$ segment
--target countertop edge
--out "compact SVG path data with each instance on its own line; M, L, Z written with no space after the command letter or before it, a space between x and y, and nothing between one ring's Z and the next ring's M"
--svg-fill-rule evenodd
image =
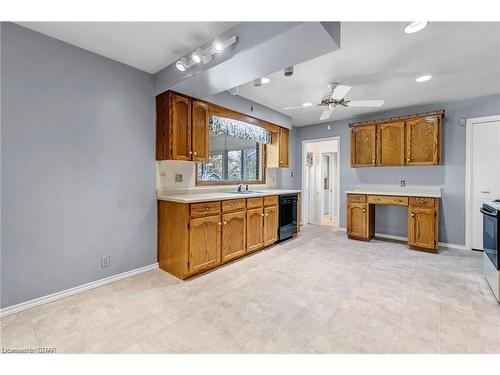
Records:
M290 194L301 193L303 190L275 190L267 192L262 192L251 194L242 194L220 193L225 195L217 196L203 197L204 194L218 194L216 193L197 193L193 194L189 197L183 198L178 195L167 196L169 195L157 195L156 199L162 201L166 201L180 203L196 203L213 201L217 201L237 199L251 198L268 196L277 195ZM193 195L200 195L200 197L193 197Z
M413 193L407 192L399 192L377 191L359 191L351 190L349 191L345 191L346 194L353 194L376 195L398 196L419 197L424 197L441 198L442 196L441 194L425 192L411 192Z

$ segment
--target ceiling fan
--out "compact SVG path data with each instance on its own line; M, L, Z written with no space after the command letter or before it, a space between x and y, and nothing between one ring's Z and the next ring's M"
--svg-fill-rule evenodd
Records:
M331 83L329 86L331 93L324 97L318 105L316 106L325 108L320 117L320 120L325 120L329 118L337 106L350 107L381 107L385 102L385 100L345 100L344 98L351 89L351 86L344 85L340 85L336 83ZM288 110L309 107L313 105L304 105L300 106L286 107L283 109Z

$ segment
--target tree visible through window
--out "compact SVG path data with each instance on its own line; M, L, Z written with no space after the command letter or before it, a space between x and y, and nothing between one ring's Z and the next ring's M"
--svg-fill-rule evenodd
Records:
M263 166L263 145L253 141L238 138L227 135L216 134L210 133L209 159L208 163L198 163L197 174L197 181L212 182L232 181L236 182L241 181L249 182L262 180Z

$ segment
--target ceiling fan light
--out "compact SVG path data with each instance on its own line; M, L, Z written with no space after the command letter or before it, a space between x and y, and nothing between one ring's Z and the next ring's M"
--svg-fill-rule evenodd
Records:
M309 107L313 106L313 104L309 102L306 102L305 104L304 102L302 106L305 107Z
M335 104L334 103L330 103L328 106L328 109L333 110L335 109Z
M422 30L427 26L428 22L426 21L416 21L409 23L404 29L405 33L410 34L418 32Z
M270 79L266 77L262 77L261 80L262 84L268 84L270 81Z
M428 81L433 77L430 75L423 75L421 76L416 78L416 82L424 82Z

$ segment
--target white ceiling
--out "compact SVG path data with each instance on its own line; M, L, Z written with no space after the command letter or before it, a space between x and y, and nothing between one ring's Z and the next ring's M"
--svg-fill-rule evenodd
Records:
M239 87L239 95L291 116L294 125L299 126L318 123L322 109L315 107L285 111L284 107L300 105L305 102L319 103L321 97L328 92L327 83L338 82L354 87L347 95L346 99L386 99L385 105L380 108L340 108L334 112L328 121L348 118L359 115L408 106L461 99L496 93L500 93L500 23L484 23L460 22L454 23L432 22L421 32L414 34L406 34L402 31L406 23L384 22L342 22L342 36L341 49L295 66L295 74L291 77L284 77L282 71L270 75L271 83L256 88L250 83ZM415 78L424 74L431 74L433 79L424 83L416 83Z
M235 22L18 22L20 25L101 55L153 74L172 63L179 58L195 49L199 46L208 42L224 31L236 24Z

